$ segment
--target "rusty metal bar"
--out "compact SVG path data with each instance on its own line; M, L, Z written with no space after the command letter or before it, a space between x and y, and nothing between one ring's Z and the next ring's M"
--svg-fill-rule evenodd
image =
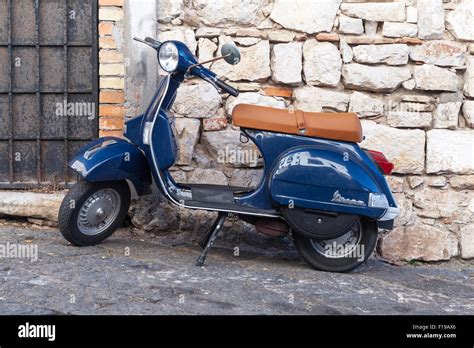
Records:
M10 128L9 147L9 156L10 184L14 183L14 166L13 135L13 96L12 92L13 88L13 71L14 67L13 64L12 31L12 0L8 0L8 28L9 36L8 49L10 68L10 86L8 94L9 98L9 123Z
M92 65L93 70L91 75L95 77L92 87L93 87L92 95L95 103L96 113L95 124L93 138L98 138L99 134L99 101L100 84L99 67L100 65L99 60L98 27L99 23L98 18L99 11L98 0L91 0L92 12L92 23L93 29L91 33L92 39L91 46L92 44L92 55L96 63Z
M69 1L65 0L66 18L66 22L64 34L64 58L66 62L64 72L64 85L65 83L64 99L67 104L69 96L69 83L68 79L69 69L68 44L69 38ZM68 162L69 152L69 117L66 115L65 135L64 142L64 158L66 159L64 165L64 179L66 185L70 181L69 174Z
M39 185L42 181L41 172L41 118L42 114L41 91L41 70L40 35L40 15L39 6L40 8L39 0L35 0L35 16L36 42L36 46L38 73L37 88L36 92L37 112L37 127L36 150L36 167L37 181Z

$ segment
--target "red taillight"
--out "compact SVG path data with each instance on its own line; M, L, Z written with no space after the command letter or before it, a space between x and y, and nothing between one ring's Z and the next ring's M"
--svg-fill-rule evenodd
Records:
M394 167L394 164L388 161L384 154L382 152L370 150L367 150L367 151L380 168L384 175L390 175Z

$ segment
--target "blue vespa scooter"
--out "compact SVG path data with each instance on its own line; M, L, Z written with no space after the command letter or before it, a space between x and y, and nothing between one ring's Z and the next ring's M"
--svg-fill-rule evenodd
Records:
M233 42L222 46L221 56L199 63L186 45L178 41L159 42L150 38L134 39L157 50L159 64L168 74L161 82L146 112L126 123L125 138L106 137L95 140L81 149L69 165L81 179L72 187L62 203L59 214L59 227L64 237L73 244L79 246L94 245L106 239L123 223L129 208L132 187L138 195L149 194L154 184L171 203L186 208L218 212L217 220L201 243L204 249L196 264L203 265L206 257L227 217L233 215L256 226L257 231L274 236L290 235L303 258L315 269L338 272L349 271L364 262L372 253L377 241L378 228L391 229L399 210L383 175L391 172L393 166L382 153L361 149L357 143L362 141L362 128L357 115L352 113L310 113L297 110L287 110L242 104L235 107L233 113L233 123L241 129L241 138L253 141L263 156L264 164L264 176L256 188L248 188L203 184L176 183L169 170L175 162L178 151L171 108L180 85L186 78L199 77L220 90L236 97L240 93L202 65L222 58L231 65L240 62L240 54Z

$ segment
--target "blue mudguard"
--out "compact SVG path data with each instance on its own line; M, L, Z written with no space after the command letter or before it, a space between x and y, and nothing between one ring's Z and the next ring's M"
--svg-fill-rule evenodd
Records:
M270 190L272 198L278 205L291 205L302 208L365 216L375 219L389 218L387 211L397 210L396 204L385 179L376 166L358 145L346 143L345 146L332 146L330 142L322 142L316 145L294 147L283 154L275 163L272 169L270 183Z
M142 195L150 192L151 176L147 161L143 153L133 144L123 139L115 137L105 137L93 141L82 148L70 162L69 166L86 180L92 182L123 180L129 180L134 186L137 193Z

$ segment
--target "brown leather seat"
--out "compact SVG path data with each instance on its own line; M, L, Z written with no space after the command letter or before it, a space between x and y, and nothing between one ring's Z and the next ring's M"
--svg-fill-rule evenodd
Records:
M246 104L238 104L233 111L233 121L234 125L244 128L256 129L284 133L352 142L360 142L363 140L361 123L358 117L355 113L314 113L297 110L280 109L268 107Z

